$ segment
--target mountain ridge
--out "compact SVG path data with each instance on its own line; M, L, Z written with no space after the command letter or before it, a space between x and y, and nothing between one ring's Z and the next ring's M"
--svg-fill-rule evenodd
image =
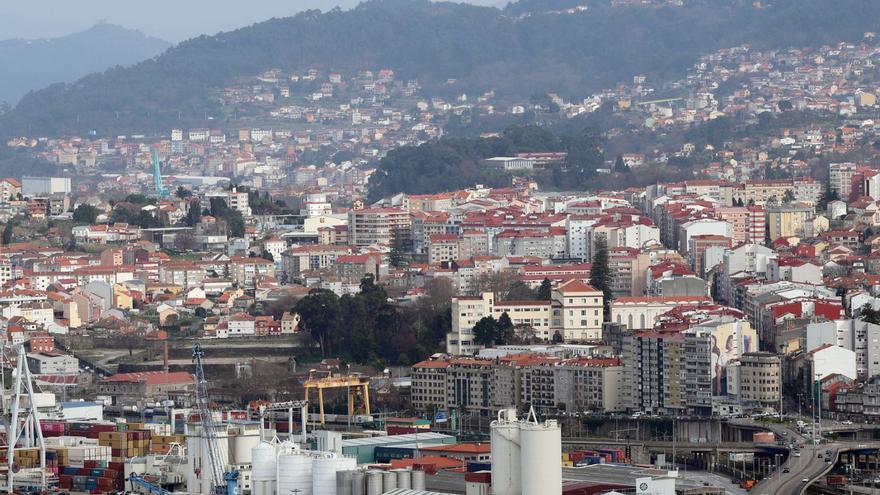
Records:
M41 89L54 83L74 81L82 76L114 66L132 64L159 54L171 45L167 42L146 35L138 31L103 22L83 31L56 38L27 39L15 38L0 41L0 68L5 68L4 77L0 79L0 101L14 103L28 92Z
M202 125L206 114L217 117L212 126L224 125L209 92L244 76L252 76L269 69L298 70L314 67L338 70L393 68L404 78L417 78L428 89L465 92L493 88L503 93L526 95L552 91L577 98L630 79L634 74L646 74L655 80L678 76L702 54L747 43L758 49L817 45L842 41L856 41L880 22L880 3L873 0L780 0L762 9L741 0L689 0L684 7L660 6L615 8L600 2L581 12L560 15L544 12L561 3L557 0L529 0L531 10L513 15L514 10L426 0L368 0L349 10L307 11L287 18L277 18L213 36L202 36L177 44L159 56L125 69L114 68L86 76L72 84L55 85L28 95L11 111L0 117L0 136L20 135L37 128L49 135L80 133L94 129L100 134L135 132L167 132L168 127ZM451 78L458 80L452 87L444 84Z

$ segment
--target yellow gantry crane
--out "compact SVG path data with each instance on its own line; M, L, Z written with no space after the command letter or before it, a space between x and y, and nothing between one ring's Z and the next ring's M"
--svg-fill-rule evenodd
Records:
M348 414L350 418L357 414L370 415L369 390L369 378L360 376L349 375L331 376L319 378L313 378L310 373L310 378L304 383L305 395L305 401L309 401L310 390L317 389L320 421L320 424L325 424L323 389L331 389L346 388L348 397Z

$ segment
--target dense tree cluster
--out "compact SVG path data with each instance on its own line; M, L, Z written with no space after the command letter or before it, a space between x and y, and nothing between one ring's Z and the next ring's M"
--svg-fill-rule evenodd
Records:
M416 307L400 307L390 303L384 289L370 275L362 280L359 294L340 296L326 290L312 290L309 295L298 301L292 309L302 317L302 325L320 347L323 356L340 356L352 361L364 363L386 363L407 365L438 351L445 336L451 327L450 305L452 290L447 281L437 281L428 288L428 295L420 301Z
M245 222L241 213L236 209L228 207L225 201L221 198L211 198L209 214L217 219L225 222L227 227L227 233L228 237L244 237L245 227Z
M880 15L880 3L873 0L778 0L760 9L743 0L689 0L683 8L670 6L614 8L607 1L592 0L589 11L557 16L547 12L571 3L564 0L530 0L512 5L508 10L423 0L376 0L364 2L352 10L307 11L290 18L274 19L237 30L191 39L129 68L118 67L82 78L74 84L56 84L24 96L15 109L0 116L0 137L28 134L28 129L40 129L47 134L81 134L91 129L103 134L203 125L206 112L224 124L211 90L272 68L293 71L319 66L341 71L389 66L403 77L419 79L425 86L438 92L472 92L495 88L499 93L525 96L554 92L575 98L614 85L640 73L659 80L675 75L694 63L699 54L747 43L756 49L819 45L859 40L865 31L874 31ZM623 32L627 42L618 42ZM456 84L444 84L453 77Z
M110 221L113 223L125 223L139 226L143 228L152 228L161 227L161 220L148 211L143 209L146 205L154 205L156 202L155 198L149 198L142 194L130 194L121 201L113 204L113 209L110 215Z
M497 320L492 316L485 317L479 320L473 327L474 341L477 344L486 346L503 345L513 343L514 337L514 326L508 314L505 311Z
M74 209L72 218L74 222L81 224L94 224L99 214L99 210L94 206L86 203L82 203Z
M499 169L486 165L483 160L493 157L514 155L520 152L551 151L567 151L567 159L549 170L536 172L536 177L544 186L554 189L584 188L604 162L602 146L605 139L597 129L586 128L572 135L558 136L538 126L509 126L500 137L482 138L451 138L428 142L418 146L403 147L391 151L380 161L379 168L370 180L370 198L374 200L395 193L427 194L470 187L478 183L492 187L509 185L510 177Z

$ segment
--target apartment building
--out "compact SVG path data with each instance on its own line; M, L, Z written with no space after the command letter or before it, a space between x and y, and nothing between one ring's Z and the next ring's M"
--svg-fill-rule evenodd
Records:
M203 281L206 277L206 273L203 267L192 262L170 262L164 263L159 266L159 281L165 284L171 284L179 286L185 290L195 287L200 287Z
M712 341L708 332L699 330L683 332L661 332L649 331L623 336L623 358L625 369L624 392L626 407L632 411L644 411L665 415L711 415L712 403L713 362L711 358Z
M604 297L602 292L578 280L571 280L561 284L552 291L552 308L551 335L558 332L566 342L575 341L597 341L601 339L602 335L603 311Z
M246 257L236 256L231 259L230 264L230 272L233 280L240 288L253 288L257 277L275 277L275 263L266 259L254 257Z
M830 191L835 194L844 201L847 201L852 190L852 180L859 168L855 163L833 163L829 164L829 179Z
M316 244L299 246L285 252L281 256L283 272L287 280L291 281L299 278L304 271L317 270L324 269L330 267L336 260L340 256L352 254L352 249L348 246L344 246L328 244Z
M472 415L491 416L499 408L532 406L539 415L555 416L566 411L595 411L610 412L623 410L621 390L624 376L622 362L615 358L593 358L583 357L568 359L533 353L523 353L505 356L497 359L452 358L423 361L412 367L412 405L420 412L455 411L460 415Z
M349 212L349 232L348 236L350 244L359 247L374 245L389 245L395 237L405 245L409 245L411 241L411 217L408 210L396 208L366 208L362 209L354 209Z
M803 204L782 204L780 205L771 205L766 208L767 225L770 241L775 240L781 237L809 237L814 235L812 221L815 215L813 207Z
M473 327L482 318L492 316L498 319L503 314L507 314L515 326L524 325L531 327L538 338L549 340L557 333L567 342L574 341L596 341L601 340L604 298L602 292L578 280L570 280L561 284L552 291L552 301L496 301L493 293L486 292L479 296L461 296L452 299L452 330L447 336L447 353L454 355L471 355L482 347L473 341Z
M750 406L756 408L769 408L778 409L781 396L781 366L779 356L766 352L749 352L743 354L739 360L739 400L745 406Z
M453 234L435 234L430 236L427 248L428 260L429 264L435 265L440 263L454 261L459 259L459 239L457 235Z

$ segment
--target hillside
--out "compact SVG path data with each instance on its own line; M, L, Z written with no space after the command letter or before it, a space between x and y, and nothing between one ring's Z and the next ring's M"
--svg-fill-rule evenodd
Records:
M0 81L0 101L14 103L29 91L37 90L57 82L71 82L85 75L119 65L127 66L157 55L169 47L169 43L132 30L109 24L101 23L85 31L58 38L39 40L12 39L0 41L0 70L4 74Z
M532 95L550 90L575 97L627 80L639 72L656 79L677 76L701 54L725 47L748 43L757 48L816 45L843 40L859 40L866 31L875 30L880 17L880 3L875 0L776 0L770 7L758 9L743 0L689 0L684 7L645 7L613 8L602 2L593 2L586 12L554 14L551 8L568 3L555 0L529 0L517 10L514 5L505 10L454 3L431 3L425 0L371 0L351 10L309 11L290 18L273 19L231 32L191 39L132 67L87 76L72 84L58 84L24 97L14 110L0 117L0 136L20 135L36 128L47 135L77 133L95 129L100 134L132 132L165 132L172 126L203 125L206 112L217 117L212 125L224 124L210 100L210 89L271 68L287 70L321 67L336 70L391 67L405 78L416 78L433 90L470 92L493 87L502 94ZM442 85L449 77L458 79L455 85Z

